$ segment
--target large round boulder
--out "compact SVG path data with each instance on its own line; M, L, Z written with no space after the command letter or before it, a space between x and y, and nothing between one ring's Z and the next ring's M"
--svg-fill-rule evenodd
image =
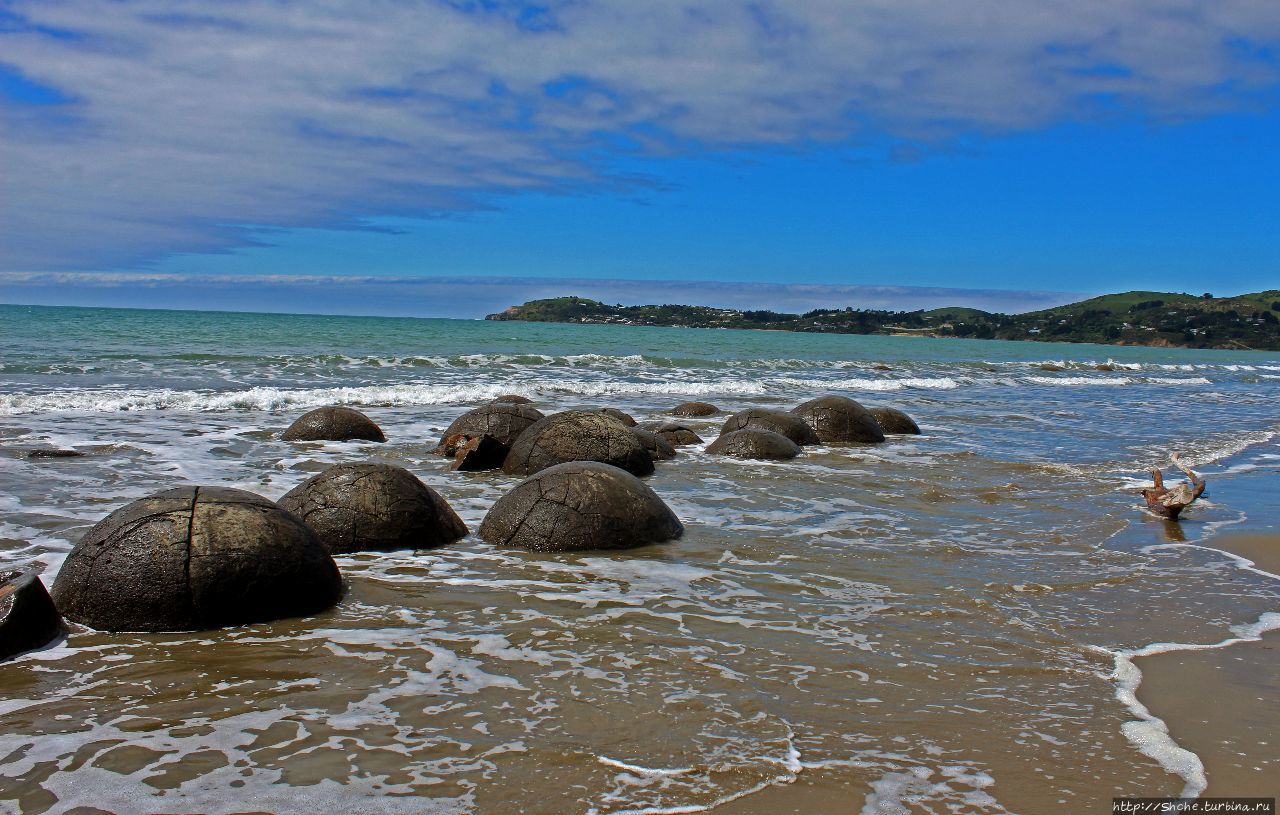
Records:
M516 439L502 466L504 472L517 475L530 475L551 466L571 461L597 461L619 467L637 476L650 475L654 470L652 457L628 426L609 415L593 411L570 411L551 415L533 424Z
M314 409L302 415L283 433L282 438L288 441L311 441L324 440L335 441L362 440L378 442L385 442L386 438L382 430L371 420L361 412L345 406L331 406Z
M773 431L753 428L728 432L720 436L705 449L708 453L732 456L737 458L765 460L786 460L796 457L801 451L801 447L789 438Z
M663 423L654 428L654 432L664 439L674 447L703 443L703 439L692 430L684 425L672 423Z
M0 660L44 646L58 636L62 628L61 617L38 575L34 571L22 570L0 571Z
M720 412L719 408L709 403L698 401L691 401L682 403L671 410L672 415L687 417L697 417L714 415Z
M747 429L771 431L782 435L799 445L819 443L820 439L813 429L801 418L793 414L757 408L733 413L722 426L721 435Z
M521 395L515 394L505 394L494 398L492 401L499 403L526 404L532 403L533 400Z
M86 533L68 556L55 581L51 595L64 617L96 629L112 631L165 631L196 630L251 623L320 612L334 605L342 591L338 568L312 531L296 516L263 497L240 490L218 487L183 487L140 499L110 514Z
M674 447L663 437L654 431L639 427L634 427L630 430L642 443L654 461L668 460L674 457L677 453Z
M839 395L829 395L807 401L793 409L792 413L799 417L814 430L818 438L824 443L845 443L854 442L875 443L884 442L884 434L876 420L866 408L854 400Z
M677 538L684 532L681 523L656 493L630 473L608 464L578 461L556 465L542 470L515 487L493 505L480 527L480 537L496 546L555 552L633 548Z
M427 549L450 543L465 536L468 531L464 523L441 496L403 467L367 462L335 465L308 479L280 499L279 506L298 516L316 535L323 546L332 554L403 549Z
M903 411L888 407L869 408L870 412L882 430L884 434L906 434L917 435L921 434L921 430L915 421Z
M466 412L453 421L441 436L439 451L447 450L449 440L460 436L470 438L488 435L501 444L509 447L522 432L544 416L541 412L524 404L496 401Z

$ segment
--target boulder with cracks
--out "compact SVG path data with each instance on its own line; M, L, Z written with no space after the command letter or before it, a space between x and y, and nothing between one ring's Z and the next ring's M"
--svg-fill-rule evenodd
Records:
M798 445L817 444L820 440L814 429L799 416L788 413L758 408L733 413L725 422L720 432L723 435L741 430L766 430L783 435Z
M345 406L330 406L315 409L302 415L283 433L282 438L287 441L316 441L323 440L334 441L363 440L377 442L385 442L387 438L379 426L361 412Z
M572 461L596 461L619 467L637 476L649 475L654 471L653 458L630 428L608 414L592 411L571 411L551 415L533 424L516 439L501 468L505 473L526 476L555 465Z
M918 425L909 415L902 411L891 407L878 407L868 409L885 435L920 435L921 431Z
M706 447L706 452L746 459L769 460L786 460L796 457L801 451L801 447L786 436L769 430L749 428L723 434Z
M874 417L866 408L856 401L843 396L829 395L807 401L793 409L792 413L802 419L823 443L879 443L885 440L884 433Z

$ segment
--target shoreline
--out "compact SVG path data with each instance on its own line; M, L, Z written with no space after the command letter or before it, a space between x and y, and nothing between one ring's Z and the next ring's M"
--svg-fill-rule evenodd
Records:
M1199 795L1213 797L1280 797L1280 629L1268 627L1265 618L1250 626L1241 626L1237 640L1189 649L1163 650L1134 656L1130 663L1142 673L1136 689L1136 700L1167 728L1167 739L1198 757L1207 785ZM1200 544L1251 561L1256 570L1280 576L1280 533L1268 532L1233 532Z

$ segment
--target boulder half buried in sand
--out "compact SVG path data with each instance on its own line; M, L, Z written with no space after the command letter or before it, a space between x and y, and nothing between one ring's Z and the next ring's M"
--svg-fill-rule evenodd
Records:
M382 430L370 419L359 411L343 406L330 406L315 409L298 418L283 434L282 438L287 441L334 441L363 440L377 442L385 442L386 438Z
M492 401L499 403L526 404L532 403L533 400L521 395L515 394L505 394L494 398Z
M674 423L661 423L652 428L656 433L674 447L683 446L702 443L703 439L692 430L686 426Z
M885 434L904 435L921 435L921 430L915 421L903 411L888 407L878 407L868 409Z
M630 473L611 465L594 462L569 462L542 470L518 485L494 504L481 525L479 534L486 541L497 546L547 552L563 552L633 548L678 538L683 532L682 524L656 493Z
M468 534L466 526L444 499L406 469L386 464L367 462L335 465L307 480L280 499L279 506L301 518L330 553L338 554L362 551L380 551L434 548L457 540Z
M631 431L642 443L654 461L669 460L677 455L675 448L664 438L654 431L634 426Z
M112 631L171 631L207 629L317 613L331 607L341 595L341 580L337 567L314 533L296 516L263 497L245 491L219 487L186 487L166 491L128 504L95 525L70 552L55 581L51 595L64 617L96 629Z
M768 430L749 428L723 434L706 447L706 452L746 459L769 460L786 460L796 457L801 451L800 446L781 434Z
M745 429L766 430L781 434L799 445L820 443L820 439L811 426L799 416L782 412L756 408L733 413L726 421L720 431L722 435Z
M23 652L39 648L54 640L62 630L62 620L40 577L32 570L0 570L0 662Z
M536 422L522 433L513 444L502 468L504 472L516 475L530 475L551 466L571 461L596 461L619 467L637 476L650 475L654 470L652 457L628 426L609 415L593 411L573 411L554 414Z
M464 413L452 422L442 435L439 450L442 454L453 455L453 452L446 452L450 440L459 436L470 438L488 435L501 444L509 447L523 431L545 416L540 411L522 404L499 402L492 402Z
M720 412L720 409L709 403L698 401L691 401L682 403L671 410L672 415L687 417L698 417L715 415Z
M829 395L807 401L791 411L812 428L821 441L827 443L879 443L885 440L883 431L872 414L862 404L843 396Z

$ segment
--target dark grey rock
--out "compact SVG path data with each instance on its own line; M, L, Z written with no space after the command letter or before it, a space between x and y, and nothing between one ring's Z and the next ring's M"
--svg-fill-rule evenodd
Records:
M921 431L918 425L909 415L898 409L887 407L869 408L870 412L885 434L909 434L920 435Z
M331 467L304 482L280 499L279 506L298 516L316 535L322 545L332 554L366 551L434 548L454 541L467 535L467 527L442 497L405 469L385 464L367 462L342 464Z
M26 570L0 571L0 662L20 653L42 647L57 637L62 629L62 619L39 576L34 571Z
M614 418L620 421L628 427L636 427L638 423L632 416L619 409L610 407L601 407L599 408L583 408L582 410L587 411L601 413Z
M492 400L494 402L501 403L524 404L528 404L533 402L533 400L523 396L515 394L505 394L497 397Z
M820 443L819 435L801 417L784 412L755 408L734 413L726 421L720 431L722 435L740 430L749 429L768 430L782 435L799 445Z
M169 631L206 629L316 613L331 607L341 595L341 579L335 563L313 533L298 517L254 493L219 487L182 487L141 499L114 512L87 532L68 556L54 583L52 597L63 616L96 629L115 631Z
M522 482L495 503L481 525L479 534L485 540L499 547L558 552L632 548L678 538L684 531L681 523L656 493L637 478L621 469L607 464L579 461L548 467Z
M522 404L499 402L495 401L466 412L453 421L443 433L437 450L443 454L454 455L457 451L449 452L447 442L454 437L461 436L470 438L488 435L501 444L509 447L521 433L544 416L540 411Z
M386 442L385 434L375 423L362 413L351 408L340 406L329 406L315 409L298 418L282 435L283 439L289 441L308 441L327 440L331 441L364 440L378 442Z
M67 449L41 448L28 451L27 458L32 459L60 459L81 457L85 454L77 450Z
M593 411L570 411L551 415L533 424L516 439L502 467L504 472L517 475L530 475L548 467L571 461L597 461L616 466L640 476L651 474L654 470L652 457L628 426L609 415Z
M703 439L688 427L673 423L665 423L656 427L654 431L674 447L703 443Z
M658 461L672 459L677 453L673 445L656 432L641 427L632 427L631 431L641 441L653 460Z
M866 408L854 400L839 395L828 395L808 401L793 409L792 413L801 418L816 434L821 441L827 443L878 443L884 441L884 434L875 419Z
M688 402L684 402L672 409L671 413L676 416L693 417L697 417L714 415L720 412L720 409L709 403L698 401L692 401Z
M710 453L730 456L738 458L768 460L786 460L796 457L801 451L801 447L785 436L770 430L749 428L723 434L706 447L706 451Z

